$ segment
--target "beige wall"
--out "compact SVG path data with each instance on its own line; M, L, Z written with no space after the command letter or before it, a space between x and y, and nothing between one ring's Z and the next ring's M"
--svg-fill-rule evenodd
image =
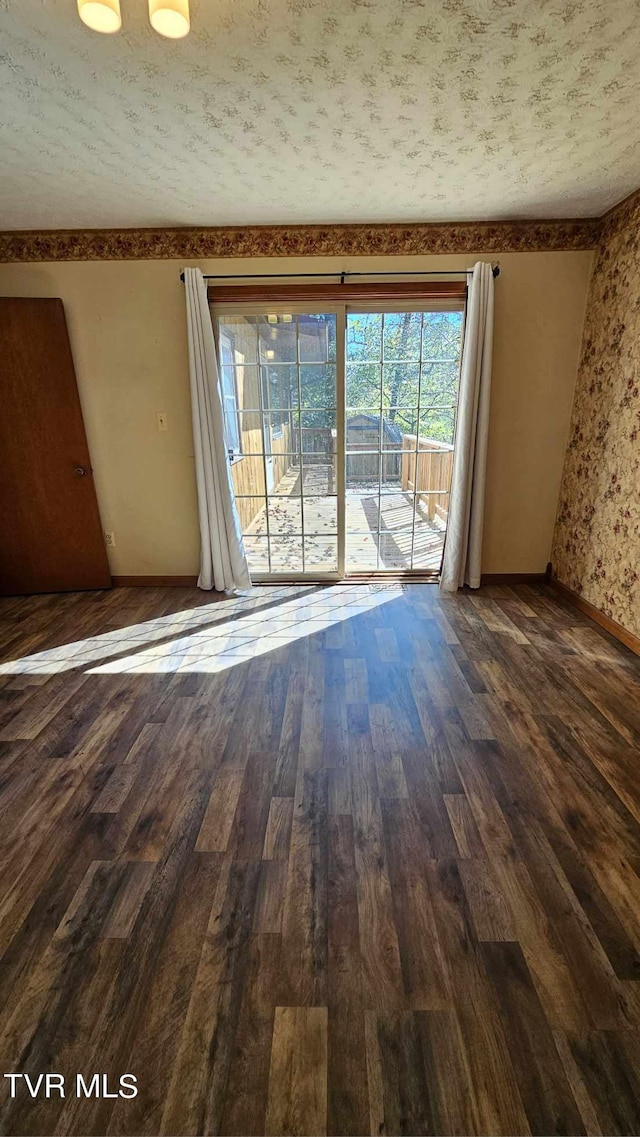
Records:
M65 304L104 530L114 530L117 546L109 552L112 572L119 575L190 574L198 570L198 534L191 434L184 296L178 261L129 261L0 265L0 294L19 296L60 296ZM542 572L548 562L569 421L592 256L590 252L501 254L502 273L496 284L495 348L483 572ZM198 261L204 272L316 272L346 268L366 270L466 268L477 256L273 259ZM167 412L169 430L161 434L156 429L156 411Z

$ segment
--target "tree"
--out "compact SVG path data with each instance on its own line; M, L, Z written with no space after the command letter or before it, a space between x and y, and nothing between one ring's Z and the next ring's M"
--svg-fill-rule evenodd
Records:
M374 414L381 414L389 421L396 422L405 433L415 434L451 443L453 438L461 345L462 313L457 310L420 313L349 313L347 325L347 407Z
M453 442L459 373L463 315L460 311L348 313L346 332L346 396L347 416L357 412L385 418L405 432L447 443ZM300 410L304 430L325 430L335 426L336 317L329 314L288 317L241 319L244 332L253 335L253 357L262 363L263 403L271 408L274 428Z

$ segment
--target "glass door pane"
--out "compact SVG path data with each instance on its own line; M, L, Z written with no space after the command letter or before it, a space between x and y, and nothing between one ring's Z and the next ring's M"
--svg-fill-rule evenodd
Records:
M262 314L217 316L217 327L220 362L224 370L225 420L232 475L250 569L254 577L311 576L338 573L337 364L338 321L335 313L290 313L279 310Z
M345 475L346 495L345 572L402 571L440 571L448 510L463 323L463 311L348 312L346 328L346 380Z

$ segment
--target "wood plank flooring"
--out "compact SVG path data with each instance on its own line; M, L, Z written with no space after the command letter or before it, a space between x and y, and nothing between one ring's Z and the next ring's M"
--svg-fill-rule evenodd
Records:
M222 599L193 590L153 589L11 599L0 602L0 878L0 1072L64 1074L67 1096L31 1094L23 1078L11 1100L8 1079L0 1079L0 1130L9 1134L640 1134L640 661L543 587L492 588L442 598L433 585L258 588L250 598ZM75 1075L107 1074L110 1094L126 1072L138 1078L136 1098L75 1096Z

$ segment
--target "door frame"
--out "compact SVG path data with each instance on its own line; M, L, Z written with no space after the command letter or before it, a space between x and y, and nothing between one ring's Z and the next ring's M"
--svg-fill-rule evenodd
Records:
M294 286L255 290L259 295L251 302L242 303L235 298L245 288L209 289L209 306L213 321L216 346L218 341L216 322L220 317L238 315L263 316L281 308L293 314L327 314L336 316L336 433L337 553L337 571L251 573L254 583L321 582L408 579L439 579L439 572L416 569L379 569L346 573L346 335L348 314L382 313L397 311L463 311L461 344L464 343L466 300L448 282L435 282L425 289L424 295L415 295L420 286L413 286L413 295L397 294L386 300L379 293L368 300L368 294L350 297L343 302L310 300L305 303L298 292L298 300L293 299ZM263 438L265 477L265 506L269 491L263 407ZM444 295L435 288L438 283L448 288ZM282 293L291 288L292 300ZM271 416L268 412L269 430L271 434ZM219 300L214 293L224 294ZM304 540L304 509L302 534Z

